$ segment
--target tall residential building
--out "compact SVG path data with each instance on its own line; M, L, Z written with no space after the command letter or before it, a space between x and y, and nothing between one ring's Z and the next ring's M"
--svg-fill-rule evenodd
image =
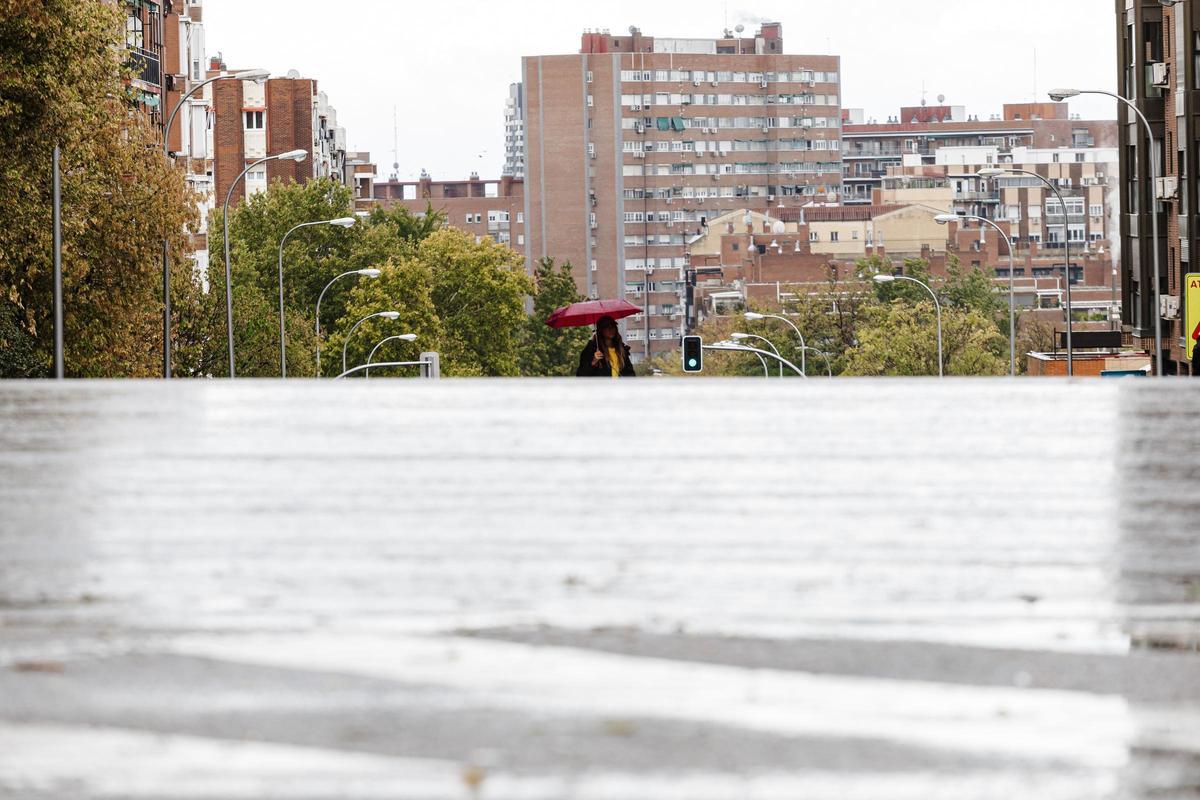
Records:
M935 163L937 151L943 147L994 147L1000 160L1009 159L1015 147L1036 149L1116 147L1116 126L1114 122L1071 119L1065 103L1004 104L1002 115L993 114L987 119L968 115L964 107L947 105L903 107L897 115L882 123L864 120L862 112L856 109L847 109L842 141L844 162L843 197L846 204L872 204L872 191L879 187L889 167L929 165Z
M265 190L272 180L281 179L302 182L318 177L331 177L344 182L346 178L346 132L338 125L336 110L331 107L325 94L318 90L316 80L301 77L294 71L283 78L272 78L261 84L252 81L222 80L210 85L213 114L211 149L214 155L215 189L216 203L222 204L231 184L244 169L263 157L296 149L307 150L308 158L301 162L273 160L252 169L234 191L235 200ZM224 63L214 67L225 70Z
M509 94L505 104L505 164L502 173L523 181L525 172L525 131L523 111L524 107L523 87L521 83L510 84Z
M578 54L534 56L523 58L526 256L528 265L544 255L573 263L583 292L595 298L626 298L646 308L646 313L623 322L636 361L675 349L684 323L680 312L689 242L701 236L710 218L737 208L765 209L837 203L842 183L840 59L833 55L785 55L781 24L765 23L753 38L729 33L714 39L653 38L632 27L628 36L586 31Z
M168 78L163 68L167 49L165 39L168 30L178 22L178 15L171 12L171 3L135 2L116 0L105 0L111 4L123 6L125 18L125 44L132 73L129 89L134 102L161 134L164 123L164 104Z
M1162 367L1165 373L1191 374L1185 355L1185 337L1191 336L1200 320L1184 320L1183 275L1200 271L1200 250L1196 260L1191 259L1192 244L1200 245L1200 234L1193 212L1200 200L1196 187L1197 139L1200 135L1200 35L1197 31L1200 18L1195 0L1165 8L1159 0L1116 0L1116 36L1118 59L1117 92L1134 102L1150 123L1156 144L1153 156L1141 120L1122 103L1118 104L1120 145L1121 239L1124 285L1124 321L1135 345L1154 353L1154 282L1157 276L1161 298ZM1151 185L1152 156L1160 167L1163 178ZM1154 241L1151 214L1158 213L1158 241ZM1154 253L1157 246L1161 270L1155 276Z

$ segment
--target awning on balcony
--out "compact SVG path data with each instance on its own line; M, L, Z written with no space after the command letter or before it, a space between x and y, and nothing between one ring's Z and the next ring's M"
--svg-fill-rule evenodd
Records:
M685 125L683 117L672 117L671 122L672 128L677 131L682 132L685 130Z
M671 119L667 117L658 117L656 121L658 130L663 131L669 131L671 128Z

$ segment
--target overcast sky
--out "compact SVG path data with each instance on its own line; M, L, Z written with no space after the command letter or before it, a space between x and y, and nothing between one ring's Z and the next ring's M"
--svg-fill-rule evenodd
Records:
M1045 90L1062 85L1113 90L1117 81L1113 0L767 0L754 4L716 0L647 3L622 0L593 4L540 0L437 0L431 3L371 0L340 4L314 0L204 0L209 55L222 52L231 68L265 67L282 76L291 68L317 80L337 110L352 149L370 150L382 176L392 172L393 107L397 107L400 178L413 180L423 167L437 179L462 178L475 169L485 178L498 177L503 163L503 108L509 84L519 80L521 56L577 53L583 28L608 28L616 32L637 24L647 36L719 38L725 24L744 23L750 34L762 20L782 21L786 53L833 53L842 56L843 104L883 121L904 105L920 104L923 86L931 105L939 95L981 117L1000 112L1003 103L1046 99ZM1095 118L1115 118L1115 100L1093 96L1072 101L1072 112Z

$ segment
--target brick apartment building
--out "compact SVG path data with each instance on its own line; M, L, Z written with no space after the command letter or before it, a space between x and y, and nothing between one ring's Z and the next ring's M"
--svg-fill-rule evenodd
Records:
M466 181L435 181L423 171L418 181L374 181L374 202L384 208L403 207L416 214L424 214L429 207L445 214L447 224L475 236L477 241L488 238L522 253L526 253L526 239L524 182L509 175L504 175L498 180L483 180L474 172ZM574 263L576 277L581 274L580 265Z
M1114 121L1071 119L1066 103L1004 104L1003 113L984 119L967 114L965 107L949 105L902 107L898 115L883 123L865 121L861 110L847 108L843 130L843 197L846 204L874 202L872 192L879 187L890 167L934 165L939 148L987 147L995 149L1000 160L1010 159L1015 148L1047 150L1067 147L1077 149L1117 147L1117 129Z
M1164 179L1151 186L1151 151L1140 119L1122 104L1118 104L1119 124L1121 216L1120 234L1125 288L1123 321L1136 346L1154 352L1154 247L1159 248L1163 359L1163 373L1191 374L1185 355L1185 339L1200 320L1184 320L1183 275L1200 270L1190 254L1200 238L1195 211L1200 200L1195 179L1200 129L1200 11L1193 0L1166 7L1157 0L1119 0L1115 3L1118 68L1115 91L1134 102L1152 125L1158 151L1155 156ZM1159 213L1159 241L1153 241L1151 213Z
M681 302L688 253L685 229L732 209L837 203L842 181L840 60L837 56L785 55L781 24L767 23L751 38L729 32L717 39L655 38L631 27L629 36L586 31L577 54L525 57L522 64L525 139L524 248L528 265L546 254L579 266L580 290L592 297L629 297L652 311L624 327L636 361L676 348L683 321L675 310Z
M211 142L214 161L214 185L217 202L222 203L231 184L249 164L268 155L301 148L310 154L305 161L271 160L249 172L234 192L235 201L266 189L270 182L279 179L301 182L317 177L330 177L345 182L346 131L337 125L337 115L315 80L301 77L293 71L287 77L270 79L261 84L253 81L221 80L205 88L211 93L212 121ZM210 65L210 75L227 69L222 62Z

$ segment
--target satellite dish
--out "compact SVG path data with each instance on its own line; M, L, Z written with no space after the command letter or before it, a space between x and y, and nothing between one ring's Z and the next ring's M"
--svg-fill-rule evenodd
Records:
M300 72L295 69L290 69L286 74L287 79L296 79L300 78Z
M740 33L744 32L745 28L744 24L739 24L735 26L735 32L740 34Z
M631 25L628 30L629 33L632 37L632 35L636 35L638 30L636 26Z
M939 94L937 98L938 103L940 104L944 104L945 100L945 95L943 94Z

